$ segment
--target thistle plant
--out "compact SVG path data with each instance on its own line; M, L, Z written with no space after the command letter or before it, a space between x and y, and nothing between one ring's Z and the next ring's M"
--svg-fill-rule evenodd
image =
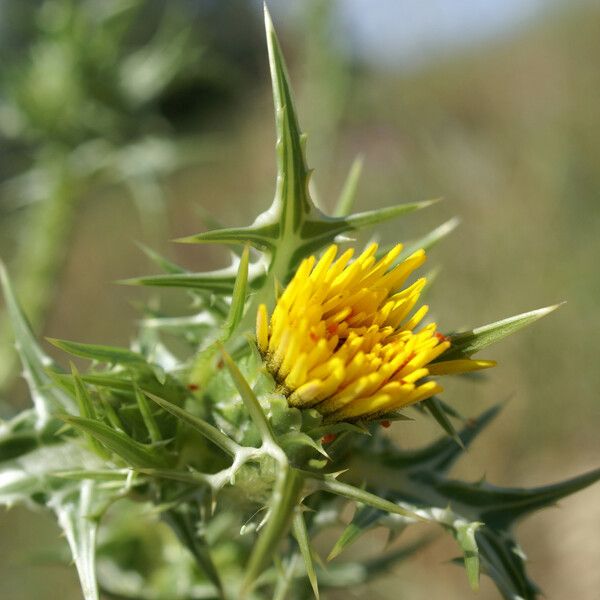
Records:
M284 61L268 12L266 30L276 116L277 180L273 205L246 228L219 228L184 239L186 243L225 243L233 254L230 268L202 273L189 271L153 252L152 257L164 273L126 281L136 285L183 288L192 300L193 314L175 317L147 307L131 349L54 339L49 341L67 354L93 361L85 373L53 363L34 338L3 268L2 285L33 406L3 424L0 433L0 500L7 506L21 501L53 512L68 541L86 600L97 600L102 589L108 597L171 600L197 598L308 598L368 581L428 543L427 522L453 536L471 586L477 590L480 572L492 578L504 599L535 599L540 591L527 575L524 556L514 536L514 525L522 518L600 479L600 469L560 483L529 489L496 487L484 481L473 483L452 479L447 474L464 450L499 412L497 405L466 421L442 395L439 377L493 367L495 362L474 357L483 349L554 310L553 305L462 332L447 332L435 323L424 324L428 307L419 303L428 282L422 277L411 281L426 259L426 250L450 229L444 225L410 246L358 248L353 233L431 205L427 201L349 215L356 186L353 174L334 216L327 215L311 201L305 149ZM376 527L387 529L392 539L410 526L424 530L422 540L381 552L360 563L336 558L363 534ZM439 440L418 450L402 450L385 431L391 423L399 429L413 415L430 415L442 428ZM326 559L317 554L313 540L324 532L335 532L344 526ZM341 513L348 502L357 507L350 522L344 524ZM180 342L177 354L166 343L174 336Z

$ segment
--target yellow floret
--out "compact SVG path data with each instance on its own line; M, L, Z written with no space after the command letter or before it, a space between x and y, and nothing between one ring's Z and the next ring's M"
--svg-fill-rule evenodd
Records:
M371 419L430 397L442 391L438 383L427 380L428 376L465 372L494 366L493 361L455 360L434 363L450 346L450 342L438 333L435 322L416 330L429 309L424 304L410 316L426 283L423 277L401 291L401 286L427 258L421 249L398 263L402 248L400 243L380 259L376 260L377 244L371 244L352 262L353 250L347 250L336 260L338 250L335 245L330 246L318 261L312 256L303 260L294 276L278 300L270 320L265 305L260 305L257 313L256 330L257 344L268 369L286 394L291 405L303 408L314 407L330 421Z

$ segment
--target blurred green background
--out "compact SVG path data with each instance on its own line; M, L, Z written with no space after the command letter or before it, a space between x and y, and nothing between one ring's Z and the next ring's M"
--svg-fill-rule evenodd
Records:
M356 0L284 2L270 4L290 64L302 126L309 135L308 158L314 170L315 194L324 208L331 209L353 159L362 153L365 163L358 193L358 209L443 196L445 201L379 231L382 241L411 240L456 215L461 226L430 254L429 267L442 266L428 300L442 331L472 326L545 305L568 301L557 313L489 351L500 364L485 381L449 383L445 397L471 416L493 403L508 401L501 417L465 456L457 470L464 477L508 485L542 484L599 466L600 382L594 333L600 331L600 110L600 9L596 3L481 0L414 2ZM260 2L192 0L44 1L1 0L0 7L0 249L38 334L95 343L127 344L135 329L135 304L154 292L118 286L113 281L153 271L136 241L151 246L192 269L217 268L227 257L221 248L169 245L168 239L201 231L212 218L233 225L247 223L270 203L274 188L274 130ZM550 599L596 599L600 591L600 489L597 485L522 524L519 533L533 576ZM80 598L75 571L61 564L64 543L49 517L18 508L0 514L0 597L13 600ZM455 555L451 540L441 539L369 588L344 592L344 597L464 599L471 596L463 571L448 563ZM0 412L5 418L28 401L12 356L8 323L0 316ZM409 447L438 434L434 425L421 417L413 423L397 425L389 432ZM385 541L374 532L351 552L364 557L382 549ZM496 590L484 578L479 598L498 598ZM181 293L165 294L175 310L185 307Z

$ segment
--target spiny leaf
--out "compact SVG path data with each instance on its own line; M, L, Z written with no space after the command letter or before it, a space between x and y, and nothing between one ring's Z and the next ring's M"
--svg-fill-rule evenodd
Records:
M201 205L196 205L196 211L198 214L203 225L209 230L226 229L225 225L204 207ZM241 256L241 251L235 245L231 248L231 252L238 256Z
M245 245L240 261L238 273L234 286L229 314L223 326L223 342L227 341L235 330L242 318L246 301L248 284L249 246Z
M83 383L75 366L72 362L71 365L71 371L72 379L74 383L76 398L78 404L80 415L85 418L92 419L96 416L92 402L87 389Z
M28 385L37 415L37 429L43 429L50 419L52 413L59 411L75 412L76 406L74 400L51 385L51 381L45 370L59 371L58 367L40 348L17 299L3 263L0 260L0 282L4 295L7 309L15 336L15 344L23 366L24 376Z
M183 409L167 401L152 393L145 391L145 395L164 409L197 431L228 454L233 457L238 451L240 447L236 442L224 434L217 428L205 421Z
M139 242L138 245L145 254L160 268L167 273L176 274L182 274L187 272L187 270L164 257L154 250Z
M458 434L463 446L457 445L451 438L443 437L424 448L415 450L405 450L391 449L383 455L385 465L397 470L406 469L415 471L435 471L441 473L447 472L463 452L463 448L468 447L477 436L497 415L501 409L502 405L494 405L475 419L469 420Z
M146 396L141 392L138 386L134 384L134 389L137 403L145 425L148 431L150 440L153 444L159 442L162 438L161 433L147 400Z
M163 456L155 450L147 447L134 440L125 434L115 430L103 423L92 419L88 419L66 415L60 417L66 422L76 428L91 435L116 454L128 463L135 467L150 467L154 466L158 467L165 466L166 462Z
M415 252L420 249L428 250L439 242L453 231L460 223L460 218L454 217L439 226L424 236L415 241L410 243L405 246L401 254L398 258L398 261L403 260Z
M220 229L224 227L223 223L218 219L208 210L203 206L198 204L195 207L196 212L204 225L210 230Z
M225 363L236 387L246 407L255 426L256 426L263 441L271 447L278 447L272 428L254 392L239 369L225 349L221 346L221 352Z
M82 381L74 364L71 362L71 369L75 390L75 394L81 416L88 419L94 419L96 415L94 409L92 402L87 389L85 385ZM92 436L86 433L85 435L91 448L104 459L108 457L107 453L102 445Z
M359 181L362 171L364 163L364 159L362 155L355 158L352 164L334 210L334 216L339 217L347 216L351 212L355 199Z
M414 211L426 208L438 202L439 198L430 200L396 205L350 215L344 218L345 224L345 231L349 231L371 226L394 219Z
M297 542L305 564L306 572L316 600L319 600L319 592L318 583L313 560L312 552L304 518L300 510L296 510L293 519L293 533Z
M317 212L308 194L308 182L309 172L306 164L304 150L305 139L301 134L284 57L268 11L265 4L264 17L271 78L276 119L277 147L277 187L272 210L279 213L279 221L281 225L281 235L291 235L298 231L309 214Z
M99 395L100 403L104 412L104 416L108 422L115 430L119 431L124 432L124 428L122 423L120 419L108 398L107 399L106 394L101 392Z
M510 317L472 330L449 335L452 346L437 360L443 361L470 357L477 352L543 317L562 305L558 304Z
M479 553L475 535L477 529L481 527L483 523L473 522L456 527L455 536L463 552L465 567L470 585L474 591L478 591L479 587Z
M275 241L279 236L279 225L276 223L271 223L264 225L253 225L246 227L237 227L218 229L176 239L180 243L212 243L235 244L248 244L262 251L272 251L275 246ZM233 277L231 282L233 288ZM141 278L145 280L150 278Z
M564 481L549 485L529 489L517 488L506 488L494 486L484 481L476 484L449 480L437 483L437 490L445 494L455 505L460 503L475 511L486 525L501 529L508 528L513 522L529 513L536 511L553 504L562 498L572 494L600 480L600 468Z
M423 401L422 404L440 426L460 447L464 449L461 439L440 403L438 399L434 396Z
M330 561L337 557L342 551L353 543L364 533L373 527L382 515L387 514L383 511L369 506L365 506L358 509L352 520L344 530L336 542L326 560Z
M102 345L88 344L52 338L45 338L51 343L58 348L70 354L104 363L113 364L146 364L146 359L141 355L125 348Z
M323 447L311 437L300 431L289 431L289 432L279 436L278 441L281 446L286 452L288 455L296 447L300 447L311 448L328 459L329 457Z
M323 217L319 220L310 220L305 223L302 232L302 236L305 241L302 247L304 253L311 251L334 240L336 236L394 219L417 210L422 209L434 204L437 200L424 201L397 205L354 214L344 217Z
M97 386L104 387L118 391L131 391L132 387L132 382L128 374L126 378L122 374L87 373L79 376L83 382ZM49 374L53 381L65 389L75 390L72 376L70 374L49 372Z
M505 532L498 532L484 526L477 531L476 536L482 567L482 571L492 578L505 600L536 600L541 591L538 587L527 575L524 561L513 539Z
M118 282L125 285L136 285L156 287L171 287L204 290L218 294L224 294L229 295L232 293L235 281L235 275L228 269L226 270L209 272L205 273L192 273L178 274L156 275L133 278Z
M357 502L368 505L383 511L403 516L416 521L423 521L427 519L407 508L398 504L389 501L367 491L339 481L329 475L321 476L311 472L313 481L319 489L330 492Z

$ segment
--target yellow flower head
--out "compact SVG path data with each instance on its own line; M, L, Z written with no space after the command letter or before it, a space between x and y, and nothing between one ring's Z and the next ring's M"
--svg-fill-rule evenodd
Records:
M407 278L427 260L423 249L394 266L403 246L399 244L378 261L375 256L378 246L372 243L359 257L352 261L353 249L347 250L336 259L338 248L331 245L318 262L313 255L303 260L292 280L278 300L269 323L266 305L260 305L257 316L257 343L268 369L287 396L290 405L302 408L314 407L330 421L371 419L430 397L443 390L436 381L426 380L427 376L469 371L494 366L492 361L457 360L430 364L450 347L450 341L438 333L435 322L416 329L429 309L425 305L413 312L427 279L422 278L401 290Z

